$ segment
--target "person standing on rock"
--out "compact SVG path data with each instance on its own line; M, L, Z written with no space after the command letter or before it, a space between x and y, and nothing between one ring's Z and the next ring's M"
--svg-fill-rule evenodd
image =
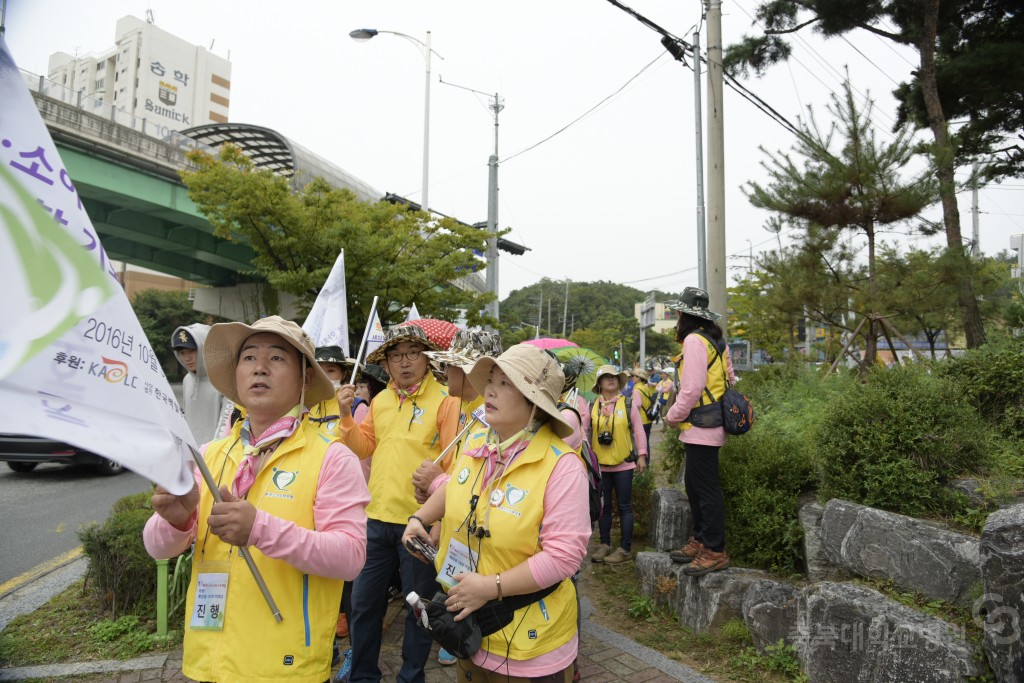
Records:
M722 316L708 310L708 292L694 287L686 287L679 301L668 306L678 312L676 339L683 347L677 370L679 386L675 401L666 415L666 424L681 429L679 439L685 447L684 485L693 521L693 533L685 546L669 553L674 562L687 564L683 571L688 575L702 575L730 567L730 559L725 549L725 503L719 480L719 449L725 444L725 432L721 424L721 409L713 397L722 397L728 384L736 381L722 329L714 322ZM717 426L696 426L697 417L705 406L710 414L718 410ZM726 358L726 363L714 362L720 356Z

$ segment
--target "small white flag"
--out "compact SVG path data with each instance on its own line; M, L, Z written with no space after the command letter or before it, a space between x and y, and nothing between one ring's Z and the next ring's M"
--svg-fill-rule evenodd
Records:
M344 249L339 254L302 327L312 340L317 348L327 346L339 346L346 357L349 357L349 338L347 312L347 293L345 277Z
M363 357L364 359L383 344L385 337L385 333L378 312L374 310L372 319L368 325L365 353Z
M420 315L414 302L407 315L406 322L408 322L422 319Z

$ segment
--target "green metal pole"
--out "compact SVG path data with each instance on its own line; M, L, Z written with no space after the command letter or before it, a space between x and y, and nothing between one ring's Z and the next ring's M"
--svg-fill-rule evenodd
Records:
M163 638L167 637L168 627L168 560L165 559L161 560L156 560L157 568L157 636Z

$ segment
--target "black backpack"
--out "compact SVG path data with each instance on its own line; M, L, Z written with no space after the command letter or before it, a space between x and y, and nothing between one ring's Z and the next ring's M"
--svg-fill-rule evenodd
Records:
M587 439L583 437L580 448L580 455L585 465L589 487L588 493L591 524L596 522L601 513L602 503L602 487L600 466L596 455ZM582 424L578 409L561 400L557 405L559 411L569 409L577 415L578 422Z
M710 341L715 351L715 355L709 362L706 369L710 370L716 360L720 361L725 381L726 390L720 399L714 399L706 385L702 391L711 399L709 403L693 409L686 421L697 427L722 427L728 435L741 435L747 433L754 424L754 410L748 397L731 387L728 378L728 373L723 354L724 346L720 348L710 336L701 330L696 330L697 334Z

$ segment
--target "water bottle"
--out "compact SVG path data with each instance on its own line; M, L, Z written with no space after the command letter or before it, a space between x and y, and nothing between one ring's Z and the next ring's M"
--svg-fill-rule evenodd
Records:
M424 628L429 630L429 620L425 605L416 591L411 591L406 597L407 604L412 608L415 618L418 619Z

